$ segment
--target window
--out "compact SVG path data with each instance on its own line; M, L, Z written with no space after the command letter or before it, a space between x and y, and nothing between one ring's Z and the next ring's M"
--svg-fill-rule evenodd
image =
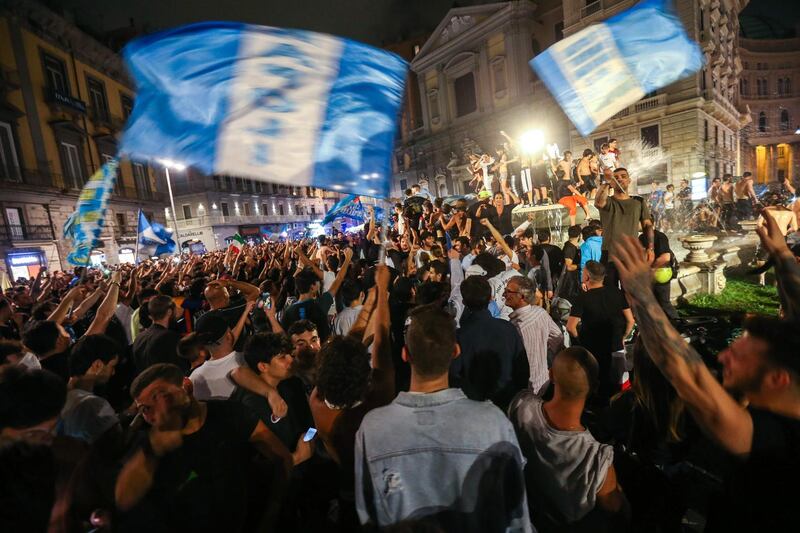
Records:
M433 123L438 123L440 114L438 98L438 90L434 89L434 90L429 91L428 96L430 112L430 118Z
M24 229L22 209L13 207L5 209L11 235L12 238L24 238Z
M102 82L91 77L87 77L87 84L92 111L96 119L108 120L108 106L105 88Z
M144 164L134 162L132 165L134 180L137 190L140 195L149 195L151 189L147 170Z
M715 162L715 178L720 178L720 166L719 162Z
M62 161L62 169L66 185L78 189L82 188L84 181L84 175L78 147L73 144L65 142L60 142L60 154Z
M766 130L767 125L767 121L765 113L763 111L759 113L758 120L758 131L761 132L765 132Z
M123 213L116 213L116 220L118 231L122 234L127 233L127 226L126 215Z
M227 203L225 202L221 202L220 205L221 211L223 216L225 217L229 216L229 208Z
M402 191L405 191L408 187L408 180L406 179L401 179L399 183L401 192Z
M740 94L746 97L749 93L748 80L744 78L740 79Z
M642 141L646 146L651 147L658 147L660 143L659 134L659 125L654 125L641 128L641 137Z
M262 215L267 216L269 213L268 209L268 205L266 203L262 203Z
M715 125L715 135L714 144L717 145L719 144L719 129L718 125Z
M533 56L534 56L538 55L541 51L541 47L537 39L533 36L532 35L531 42L531 49Z
M499 57L492 60L492 71L495 94L504 93L507 87L506 80L506 71L504 58Z
M709 129L708 120L704 120L704 141L708 141L709 139Z
M782 182L785 178L785 170L783 169L778 169L777 174L777 176L778 182Z
M254 192L259 193L263 192L263 184L261 181L255 180L257 181L253 181L253 188Z
M251 210L250 203L248 202L244 202L243 206L244 208L244 212L245 216L250 216L251 214Z
M783 132L789 129L789 124L790 122L788 110L785 109L781 111L780 118L780 128Z
M475 89L474 74L470 72L456 79L454 83L454 89L456 104L456 116L461 117L469 114L477 110L477 103Z
M0 179L5 179L17 181L21 177L19 172L17 155L12 128L10 124L4 122L0 122Z
M224 179L224 185L223 190L232 190L232 184L231 177L229 176L225 176Z
M706 84L706 69L702 69L700 79L701 91L705 91L707 87Z
M66 71L65 63L56 57L45 53L43 57L46 81L49 88L60 93L69 94L69 86Z
M780 158L784 158L785 156L785 147L779 145L777 148L777 156Z
M564 25L563 21L559 21L561 22L556 23L554 27L554 36L556 41L563 39L563 35Z
M787 78L784 79L784 87L785 95L790 96L792 95L791 83L791 79L787 77Z
M188 204L183 204L182 206L183 214L183 218L186 219L191 219L192 217L191 206Z
M283 204L279 204L279 215L283 216L284 214L284 208Z
M310 212L312 216L315 216L316 214L316 206L314 205L313 204L310 208Z
M757 96L768 96L768 80L765 78L758 78L757 81Z
M123 118L127 120L132 112L133 108L133 99L126 95L120 93L120 98L123 114Z

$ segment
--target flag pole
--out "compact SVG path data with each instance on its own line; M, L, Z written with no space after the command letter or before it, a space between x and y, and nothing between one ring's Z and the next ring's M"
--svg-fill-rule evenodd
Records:
M136 242L135 251L135 256L134 265L136 266L138 265L138 261L140 238L140 232L139 228L141 216L142 216L142 211L140 207L137 218L137 220Z

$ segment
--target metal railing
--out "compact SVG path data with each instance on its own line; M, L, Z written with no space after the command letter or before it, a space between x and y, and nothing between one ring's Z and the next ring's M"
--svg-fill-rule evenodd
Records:
M133 187L128 187L120 185L117 185L114 189L112 194L118 198L123 198L136 200L155 201L164 201L164 194L156 191L143 190Z
M604 6L603 4L603 0L596 0L592 2L581 8L580 13L581 18L584 18L599 12L603 10Z
M609 120L614 120L626 117L632 114L657 108L666 104L666 94L659 94L652 97L643 99L623 109L612 116Z
M12 225L0 226L0 238L9 241L25 241L48 240L53 240L54 238L52 227L48 225L34 225L23 224L19 225Z
M55 187L54 179L60 176L52 172L49 167L42 170L32 169L28 169L16 166L0 166L0 182L5 186L9 186L13 187L18 186L22 187L26 186Z
M322 213L317 215L232 215L209 215L177 220L179 229L192 228L211 225L248 225L275 224L297 222L309 222L314 219L324 216Z

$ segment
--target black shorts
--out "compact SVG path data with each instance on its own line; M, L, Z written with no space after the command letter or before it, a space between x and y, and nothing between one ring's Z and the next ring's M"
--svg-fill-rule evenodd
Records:
M532 183L534 188L547 187L551 186L550 180L548 178L546 168L544 165L536 165L531 168L531 177Z
M580 177L583 181L585 190L589 191L597 189L597 186L595 180L594 175L586 175Z

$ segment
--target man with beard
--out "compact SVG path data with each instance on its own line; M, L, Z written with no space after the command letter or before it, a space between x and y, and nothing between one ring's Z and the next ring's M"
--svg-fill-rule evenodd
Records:
M142 530L158 525L168 531L242 531L247 511L247 485L246 474L249 467L250 446L267 458L282 465L284 474L288 474L293 466L307 460L313 451L310 443L300 442L295 452L291 454L276 436L253 414L237 402L219 401L198 402L182 388L183 371L174 365L160 363L151 366L139 375L131 385L131 394L142 418L150 426L120 472L115 489L116 506L125 514L120 517L125 529Z
M150 366L157 363L169 363L174 364L186 371L188 367L188 361L180 358L177 353L177 347L180 339L179 335L171 326L181 314L181 309L176 306L172 298L166 295L157 295L147 304L149 315L153 323L143 332L138 335L133 345L133 355L137 371L142 372Z
M718 358L723 368L723 384L719 384L700 356L673 327L652 292L652 274L640 244L634 238L624 237L616 247L615 259L648 354L674 388L700 427L738 461L733 473L726 481L722 497L709 513L706 531L790 531L796 529L797 480L800 475L800 387L800 330L794 310L786 311L790 320L762 317L751 318L745 325L745 333L719 354ZM762 243L776 262L776 272L787 292L796 296L800 288L800 269L773 219L768 217L768 229L759 228L758 232ZM747 402L741 403L729 391L742 396Z

